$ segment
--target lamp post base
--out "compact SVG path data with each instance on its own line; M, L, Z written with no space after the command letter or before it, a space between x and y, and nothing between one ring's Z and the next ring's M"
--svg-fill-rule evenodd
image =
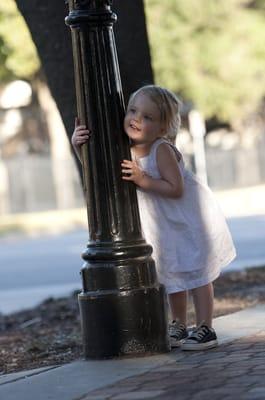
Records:
M99 359L110 358L128 355L142 355L168 352L170 349L167 330L165 303L165 294L163 285L156 285L158 286L123 291L113 290L86 292L80 293L78 298L81 316L84 350L86 359Z

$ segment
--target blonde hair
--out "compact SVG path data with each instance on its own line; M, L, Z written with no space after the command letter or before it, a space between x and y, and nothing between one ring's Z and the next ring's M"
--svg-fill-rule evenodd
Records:
M132 94L129 99L128 106L129 107L134 99L138 94L143 94L149 97L157 106L160 112L161 123L165 124L165 128L166 132L164 136L173 143L179 130L181 121L180 116L180 110L181 102L174 93L167 89L156 85L147 85L142 87L133 93Z

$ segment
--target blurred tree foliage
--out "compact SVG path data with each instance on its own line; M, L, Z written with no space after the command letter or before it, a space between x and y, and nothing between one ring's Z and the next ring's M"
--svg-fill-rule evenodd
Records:
M265 0L259 0L249 1L243 0L145 0L149 37L151 44L153 66L157 83L168 87L178 93L185 99L192 101L204 114L207 118L215 116L221 119L231 121L241 119L247 113L255 108L265 93L265 75L264 71L265 51Z
M168 87L180 94L182 98L193 102L204 114L206 118L215 116L222 120L231 121L240 119L256 107L265 93L265 75L264 71L265 51L265 0L145 0L149 37L151 44L153 64L157 83ZM5 0L0 3L0 77L1 81L13 78L31 79L39 69L40 65L36 50L22 16L18 11L14 0Z
M3 0L0 5L0 79L2 82L14 78L19 78L30 79L38 71L40 66L39 61L35 47L31 39L30 35L23 18L19 12L18 12L16 4L14 0Z

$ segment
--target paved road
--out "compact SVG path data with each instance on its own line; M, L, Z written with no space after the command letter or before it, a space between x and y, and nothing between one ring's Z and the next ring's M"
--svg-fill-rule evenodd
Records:
M236 270L241 269L245 267L250 267L262 265L265 265L265 215L258 216L254 216L234 218L229 219L228 222L234 241L237 251L237 257L235 261L231 263L227 270Z
M59 235L52 235L35 238L4 238L0 240L0 312L6 313L32 306L50 296L59 296L67 294L73 290L80 288L81 284L79 273L82 263L80 255L86 245L87 235L86 230L81 230ZM249 266L265 264L265 214L264 216L233 218L228 221L237 250L238 258L225 270L240 269Z
M21 309L34 306L44 299L50 296L62 296L71 293L72 291L81 287L79 272L83 262L80 255L86 244L87 234L84 230L58 235L52 235L33 238L17 238L13 237L0 240L0 312L7 313Z

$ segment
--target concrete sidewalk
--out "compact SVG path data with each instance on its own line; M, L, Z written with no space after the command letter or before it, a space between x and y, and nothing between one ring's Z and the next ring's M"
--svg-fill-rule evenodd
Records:
M184 352L178 349L170 353L148 357L114 360L92 361L78 361L67 365L50 367L29 371L0 376L0 399L7 400L108 400L119 400L154 399L171 400L175 399L184 400L195 400L244 399L248 400L265 399L265 305L261 305L232 314L214 319L214 325L218 335L220 347L203 352Z

